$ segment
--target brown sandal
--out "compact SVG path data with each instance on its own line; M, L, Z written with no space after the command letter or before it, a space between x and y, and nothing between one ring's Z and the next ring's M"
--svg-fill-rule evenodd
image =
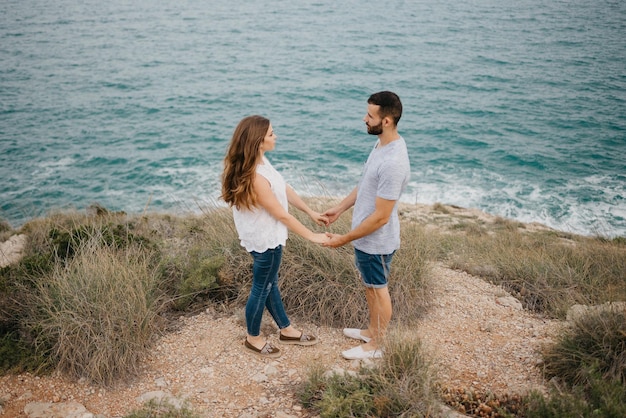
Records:
M281 354L279 349L272 346L269 342L264 345L262 349L258 349L253 345L249 343L246 338L244 345L246 349L258 355L263 357L274 358L280 357Z
M283 344L289 344L305 346L309 346L317 344L319 341L315 336L304 334L302 331L300 337L291 337L285 336L281 333L279 338L279 342Z

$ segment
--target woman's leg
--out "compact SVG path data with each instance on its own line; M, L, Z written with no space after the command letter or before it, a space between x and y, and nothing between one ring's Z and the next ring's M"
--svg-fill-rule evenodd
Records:
M247 332L251 343L255 343L255 340L260 340L259 336L263 312L270 294L274 285L274 280L277 276L282 254L282 249L280 246L274 249L270 249L262 253L255 252L251 252L253 259L253 281L245 311Z
M290 322L286 313L279 288L278 283L278 269L276 269L275 274L271 279L271 286L267 297L265 306L266 306L270 314L280 329L284 329L290 326ZM278 247L276 252L278 264L279 267L282 257L282 247Z

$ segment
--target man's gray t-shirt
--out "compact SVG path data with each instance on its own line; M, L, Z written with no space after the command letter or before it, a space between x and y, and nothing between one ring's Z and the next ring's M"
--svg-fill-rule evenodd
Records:
M401 138L381 147L378 141L370 154L365 164L361 178L358 185L357 196L354 207L352 225L353 229L374 212L376 199L378 197L388 200L398 201L409 180L410 174L410 164L405 140ZM396 202L389 222L369 235L353 241L354 248L369 254L389 254L396 250L400 247L400 228Z

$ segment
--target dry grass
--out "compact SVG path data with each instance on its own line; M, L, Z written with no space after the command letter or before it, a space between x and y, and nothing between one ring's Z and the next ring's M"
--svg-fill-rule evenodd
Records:
M5 220L1 218L0 219L0 242L4 242L5 241L12 235L13 231L13 229L9 223Z
M494 234L477 236L472 234L445 238L452 254L449 258L451 266L485 278L494 283L501 285L522 301L526 308L559 318L564 318L569 307L575 304L597 304L609 301L626 300L626 246L617 241L578 237L565 238L558 234L542 232L538 233L524 233L508 227Z
M163 296L159 289L159 279L149 254L136 248L129 248L123 251L104 245L101 236L95 235L83 243L74 257L65 265L58 265L50 276L38 282L36 291L30 294L29 306L37 308L28 317L27 326L36 336L35 341L40 349L45 349L56 361L58 369L76 378L85 377L96 383L110 385L117 379L129 377L138 370L139 360L157 330L157 318L163 307Z
M350 245L335 249L331 249L312 244L301 238L292 234L287 243L280 273L283 298L288 311L296 316L325 325L338 327L345 326L358 327L367 325L368 313L362 283L354 264L354 248ZM424 311L427 305L424 295L430 256L433 250L422 228L409 224L403 225L402 246L393 259L390 277L390 292L394 308L394 320L403 323L410 323L416 320ZM351 228L351 213L347 213L331 226L333 233L345 233ZM307 219L296 213L300 220L313 229L320 230Z

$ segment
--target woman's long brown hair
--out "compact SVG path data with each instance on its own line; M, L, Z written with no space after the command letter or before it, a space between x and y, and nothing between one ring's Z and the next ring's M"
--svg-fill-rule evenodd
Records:
M221 198L227 203L240 209L251 209L257 205L257 197L253 187L253 183L261 145L267 133L270 123L269 119L258 115L253 115L242 119L235 129L226 155L224 159L224 170L222 176L222 193Z

